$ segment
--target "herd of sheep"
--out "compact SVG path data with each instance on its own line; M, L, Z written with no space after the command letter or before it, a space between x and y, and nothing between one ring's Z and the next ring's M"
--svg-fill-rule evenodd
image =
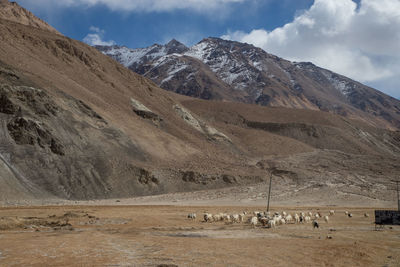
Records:
M238 223L248 223L255 228L258 224L268 228L274 228L277 226L292 223L296 224L299 223L312 223L313 228L319 228L319 224L318 220L320 219L325 221L325 223L329 223L330 217L335 215L335 210L330 210L328 215L323 215L319 212L313 213L310 211L306 213L302 212L293 214L289 214L284 211L276 213L255 211L251 214L244 212L238 214L234 214L220 213L216 214L204 213L203 218L203 222L215 222ZM189 213L187 218L192 220L196 220L196 213ZM350 218L354 216L347 211L345 211L345 215ZM363 217L370 217L366 212Z

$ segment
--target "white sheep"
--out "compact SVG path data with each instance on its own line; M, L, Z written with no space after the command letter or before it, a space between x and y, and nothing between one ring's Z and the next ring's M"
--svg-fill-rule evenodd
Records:
M212 214L208 213L205 213L203 217L205 222L212 222L213 219Z
M308 212L308 216L311 217L312 217L312 212L310 212L312 211Z
M280 225L281 216L280 215L278 216L274 216L272 220L274 221L275 225Z
M367 218L369 217L369 214L368 213L364 213L364 217Z
M287 214L284 210L282 213L283 217L286 217L287 215Z
M324 220L327 224L329 221L329 216L325 215L327 216L324 216Z
M334 210L330 210L329 212L330 216L332 216L336 213L335 212Z
M240 221L239 214L233 214L232 217L232 221L235 223L239 223Z
M305 222L306 223L312 222L311 221L311 217L309 216L305 216L304 220Z
M270 228L275 228L276 224L274 220L268 220L267 227Z
M224 221L231 222L231 216L227 214L224 214Z
M239 219L240 223L244 223L243 222L245 218L245 214L239 214Z
M187 217L188 219L195 220L196 218L196 213L189 213Z
M284 218L281 218L280 221L280 225L282 225L286 224L286 222Z
M295 223L299 223L300 221L300 217L297 213L294 215Z
M214 216L213 214L213 221L217 222L221 220L221 218L219 214L215 214Z
M287 223L289 223L293 221L293 218L290 214L286 216L285 219Z
M258 218L257 217L253 217L250 219L250 223L254 228L256 226L258 222Z
M317 219L320 218L319 214L317 213L313 216Z
M347 211L345 211L345 215L348 215L350 213Z

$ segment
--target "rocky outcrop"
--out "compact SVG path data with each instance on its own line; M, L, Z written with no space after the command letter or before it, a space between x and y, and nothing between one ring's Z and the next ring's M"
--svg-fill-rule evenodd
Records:
M143 118L143 119L147 119L153 122L154 124L159 125L163 120L159 115L153 112L144 105L137 100L131 98L131 103L133 111L135 114Z
M46 125L37 122L30 119L25 118L21 117L15 117L6 125L10 135L18 145L33 145L38 144L42 149L47 147L54 153L62 156L65 154L64 150L64 146L53 136L51 132Z
M231 143L232 142L230 138L213 127L212 127L208 125L203 121L199 119L196 119L190 112L190 111L177 104L173 106L173 107L177 114L189 125L198 131L204 134L210 139L216 141L226 141Z

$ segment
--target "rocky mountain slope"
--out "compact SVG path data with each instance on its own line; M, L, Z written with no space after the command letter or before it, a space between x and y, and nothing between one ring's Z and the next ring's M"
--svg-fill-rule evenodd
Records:
M59 32L44 21L40 19L33 14L29 11L25 9L20 6L15 2L10 2L7 0L0 0L0 16L1 18L16 22L22 24L27 25L49 31L53 33L60 34Z
M320 110L362 120L375 126L392 129L400 129L400 101L343 76L305 62L291 62L275 56L251 45L214 38L207 38L190 48L174 40L163 46L157 44L147 48L139 49L131 49L116 46L108 47L96 47L103 53L112 57L130 69L152 80L161 87L167 90L190 96L206 99L224 100L258 104L266 106L276 106L303 109Z
M187 97L163 90L151 81L131 71L96 49L83 43L58 34L50 29L34 27L29 23L18 23L0 16L0 201L9 200L54 198L71 199L91 199L125 197L249 185L265 181L275 164L282 162L275 171L282 183L310 184L315 179L323 180L323 176L337 172L346 174L339 183L350 184L361 176L367 180L383 183L399 175L400 133L372 127L364 123L321 111L273 108L241 103L208 101ZM368 164L345 160L365 156L370 163L386 162L372 167ZM338 162L326 173L322 172L330 158ZM230 94L231 87L226 87L227 92L214 91L223 99ZM172 45L173 54L182 50L182 45ZM324 154L324 161L315 162L319 154ZM203 65L198 59L186 58ZM210 69L204 69L205 73L210 74Z

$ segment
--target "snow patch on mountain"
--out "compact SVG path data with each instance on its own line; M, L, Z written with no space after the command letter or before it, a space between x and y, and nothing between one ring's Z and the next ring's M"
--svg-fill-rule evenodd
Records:
M335 74L331 73L327 71L324 70L320 72L330 81L334 88L341 92L343 95L347 96L353 91L353 87L355 87L349 83L348 82L341 79Z
M147 48L131 49L124 47L112 46L107 50L102 53L112 57L118 61L126 67L128 67L134 64L140 64L146 61L167 55L165 47L157 45L154 45Z
M166 82L170 81L175 75L190 66L182 62L178 62L177 64L173 65L172 64L167 72L167 77L161 81L160 85L164 84Z
M212 52L215 47L210 43L203 41L191 47L188 51L183 54L200 60L204 62L207 62L207 60L205 56Z

